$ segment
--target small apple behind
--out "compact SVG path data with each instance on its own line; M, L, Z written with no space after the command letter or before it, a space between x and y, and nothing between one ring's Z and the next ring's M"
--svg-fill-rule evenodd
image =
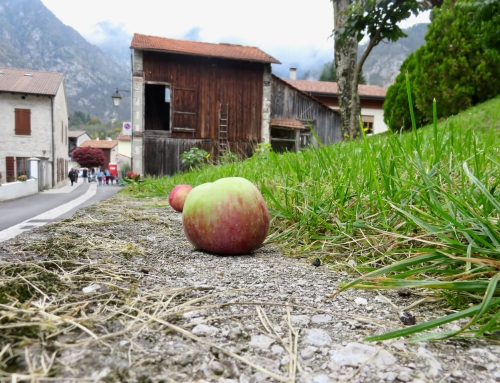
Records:
M169 205L175 210L182 213L185 202L188 193L193 189L190 185L182 184L174 187L169 195L168 200Z
M213 183L205 183L194 188L188 195L185 202L182 218L184 231L189 242L199 249L218 254L244 254L256 249L262 245L268 233L270 222L270 216L263 196L254 184L244 178L238 177L221 178Z

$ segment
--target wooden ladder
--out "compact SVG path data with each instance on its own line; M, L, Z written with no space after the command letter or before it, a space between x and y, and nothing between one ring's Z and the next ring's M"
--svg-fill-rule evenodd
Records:
M225 105L225 108L220 102L219 109L219 123L218 138L219 156L225 152L229 150L228 135L228 104Z

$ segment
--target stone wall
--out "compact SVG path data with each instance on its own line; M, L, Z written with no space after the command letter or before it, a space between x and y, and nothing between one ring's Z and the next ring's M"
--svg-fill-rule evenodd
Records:
M144 111L143 112L144 92L143 58L143 51L134 49L133 54L133 66L132 111L132 170L138 174L144 174L143 151Z

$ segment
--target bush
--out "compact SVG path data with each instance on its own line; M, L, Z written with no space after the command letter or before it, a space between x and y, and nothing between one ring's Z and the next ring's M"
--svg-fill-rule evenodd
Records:
M220 156L220 163L224 165L225 164L227 164L237 162L239 161L239 158L237 154L232 152L229 150L225 152Z
M189 151L181 154L181 163L188 166L190 168L194 168L198 167L204 163L205 161L209 159L210 155L209 153L203 150L196 147L192 147Z

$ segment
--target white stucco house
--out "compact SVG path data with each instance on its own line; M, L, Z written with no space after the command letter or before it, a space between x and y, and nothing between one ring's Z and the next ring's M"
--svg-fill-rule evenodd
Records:
M64 81L64 77L62 73L38 71L4 67L0 67L0 171L2 175L0 183L6 190L9 183L15 183L19 176L24 175L36 179L37 191L41 190L60 187L66 184L68 157L68 111Z
M131 142L131 135L125 135L121 132L117 138L118 144L118 153L117 157L118 169L122 170L124 165L127 164L130 170L131 164L132 149Z
M367 134L377 134L387 132L388 128L384 121L384 117L383 104L385 100L386 93L386 89L378 86L360 84L358 88L361 110L361 118L367 130ZM338 84L335 82L306 80L296 80L296 68L290 68L290 79L283 78L284 81L298 89L312 96L327 105L332 109L339 110L338 92Z

